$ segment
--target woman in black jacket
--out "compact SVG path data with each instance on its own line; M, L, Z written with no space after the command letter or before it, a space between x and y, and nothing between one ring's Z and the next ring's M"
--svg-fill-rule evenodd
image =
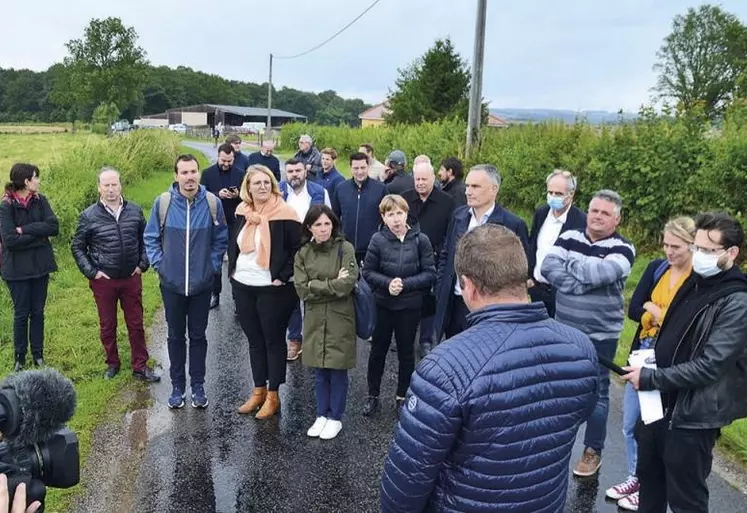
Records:
M15 371L19 371L25 364L27 349L30 342L34 365L43 366L44 312L50 273L58 270L49 238L58 234L58 221L46 198L38 193L39 185L39 169L35 165L18 163L11 168L10 178L0 202L0 238L2 242L2 255L1 274L8 286L14 307L14 325Z
M291 313L298 300L292 279L295 255L301 244L301 225L295 210L287 205L283 200L273 173L266 166L254 165L248 168L240 190L241 204L237 207L235 221L229 236L228 257L233 294L241 326L249 341L251 366L255 386L251 395L239 409L239 413L248 414L259 408L256 419L266 419L275 415L280 407L278 392L280 384L285 383L286 365L286 348L285 335Z
M402 406L414 367L414 342L421 315L423 297L430 289L436 278L434 256L430 241L425 235L407 225L408 204L400 195L386 195L378 206L385 225L372 238L367 251L362 272L364 277L373 289L377 306L377 316L368 363L368 378L369 396L363 411L363 416L370 416L378 409L380 385L393 332L396 340L399 363L396 403L398 408Z

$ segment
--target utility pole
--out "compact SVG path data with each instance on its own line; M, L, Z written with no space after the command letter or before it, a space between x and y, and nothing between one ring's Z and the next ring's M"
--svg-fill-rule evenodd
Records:
M479 138L479 130L481 121L483 65L484 55L486 18L487 0L478 0L473 59L468 118L467 137L465 153L467 158L469 158Z
M270 52L269 67L268 94L267 115L266 127L265 132L265 139L267 140L271 139L271 131L272 117L271 113L272 107L272 70L273 56Z

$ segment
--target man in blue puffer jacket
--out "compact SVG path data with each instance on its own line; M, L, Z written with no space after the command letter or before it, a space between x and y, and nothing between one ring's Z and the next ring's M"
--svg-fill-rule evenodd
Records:
M586 335L549 318L543 303L527 303L527 259L519 238L504 226L485 224L465 234L456 249L455 264L467 309L469 328L435 348L420 364L412 378L393 443L385 464L381 487L381 512L467 512L558 513L564 510L571 452L578 429L591 413L597 401L597 357L594 347Z
M190 380L193 407L204 408L209 404L204 392L205 364L207 350L206 329L214 276L220 273L223 255L227 251L228 231L222 204L215 197L209 198L205 187L200 184L200 174L196 157L187 154L178 156L175 165L175 182L170 189L167 203L157 196L144 233L144 240L149 261L159 277L168 328L168 347L172 393L168 402L169 408L180 408L184 406L186 379L185 373L186 355L186 331L190 336Z

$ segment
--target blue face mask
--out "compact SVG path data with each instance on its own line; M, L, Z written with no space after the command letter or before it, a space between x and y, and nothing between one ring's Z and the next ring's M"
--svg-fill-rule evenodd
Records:
M562 209L564 205L564 198L552 196L548 194L547 197L547 203L552 210L557 211Z

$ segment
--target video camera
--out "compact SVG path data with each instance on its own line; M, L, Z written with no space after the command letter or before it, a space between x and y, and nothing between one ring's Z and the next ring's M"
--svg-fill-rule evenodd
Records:
M0 444L0 473L6 473L11 505L16 487L23 482L27 489L27 505L37 500L42 503L42 512L47 487L68 488L79 483L79 453L77 436L63 426L74 414L76 404L75 391L71 382L56 370L46 369L35 371L28 371L10 375L0 386L0 430L2 437Z

